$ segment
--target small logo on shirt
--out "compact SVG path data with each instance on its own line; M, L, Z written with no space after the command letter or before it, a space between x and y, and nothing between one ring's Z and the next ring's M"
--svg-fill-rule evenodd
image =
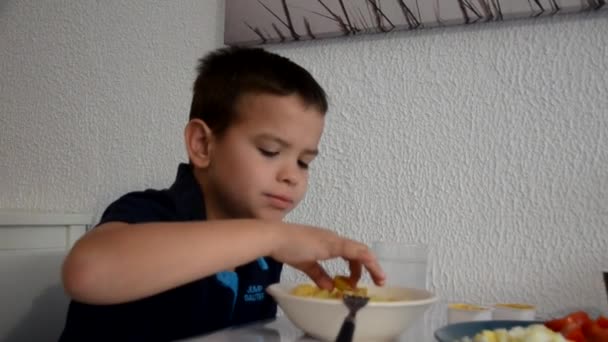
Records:
M250 285L247 290L244 296L244 300L247 302L254 302L261 301L264 299L265 295L263 287L260 285Z

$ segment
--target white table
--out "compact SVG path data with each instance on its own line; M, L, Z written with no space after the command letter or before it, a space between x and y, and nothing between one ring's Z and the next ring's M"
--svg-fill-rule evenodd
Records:
M308 336L302 331L293 325L286 316L281 316L274 320L258 322L250 325L225 329L211 334L183 340L182 342L230 342L234 341L251 342L313 342L318 340ZM393 342L435 342L433 335L434 331L445 324L445 306L436 303L417 324L414 328L419 335L410 336L408 333ZM423 327L419 327L422 323Z

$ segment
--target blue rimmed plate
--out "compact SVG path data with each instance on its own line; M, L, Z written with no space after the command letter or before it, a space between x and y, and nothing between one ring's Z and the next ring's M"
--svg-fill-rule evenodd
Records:
M493 320L489 321L477 321L458 323L448 325L435 331L435 338L440 342L452 342L467 337L473 338L478 333L484 330L506 329L510 329L517 326L526 327L535 324L541 324L544 322L538 321L527 321L505 320Z

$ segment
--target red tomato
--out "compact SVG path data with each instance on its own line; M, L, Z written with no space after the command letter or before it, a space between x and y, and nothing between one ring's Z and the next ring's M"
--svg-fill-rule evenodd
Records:
M591 320L587 313L583 311L578 311L572 313L565 317L576 323L581 325L587 322L591 321Z
M579 327L586 322L591 320L587 314L583 311L578 311L570 314L562 318L552 320L545 322L545 326L554 331L558 332L568 328L572 331L573 327Z
M583 311L576 311L564 317L545 322L545 326L554 331L562 334L568 340L576 342L608 342L608 317L600 316L594 321Z
M569 321L565 318L559 318L561 319L556 319L545 322L545 326L555 332L560 332L565 327L568 322Z
M582 328L582 332L583 332L587 342L608 342L608 328L603 328L596 322L590 321L583 324Z
M567 340L575 342L591 342L587 340L586 340L585 336L580 328L577 328L565 333L562 332L562 334Z
M599 316L596 321L596 322L600 327L604 328L608 328L608 318L603 316Z

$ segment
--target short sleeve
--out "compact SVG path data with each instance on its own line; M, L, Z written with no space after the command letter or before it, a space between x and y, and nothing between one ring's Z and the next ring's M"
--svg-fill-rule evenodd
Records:
M123 196L111 204L104 212L100 220L99 225L109 222L117 221L131 224L176 220L175 205L166 191L146 190L147 191L129 193Z

